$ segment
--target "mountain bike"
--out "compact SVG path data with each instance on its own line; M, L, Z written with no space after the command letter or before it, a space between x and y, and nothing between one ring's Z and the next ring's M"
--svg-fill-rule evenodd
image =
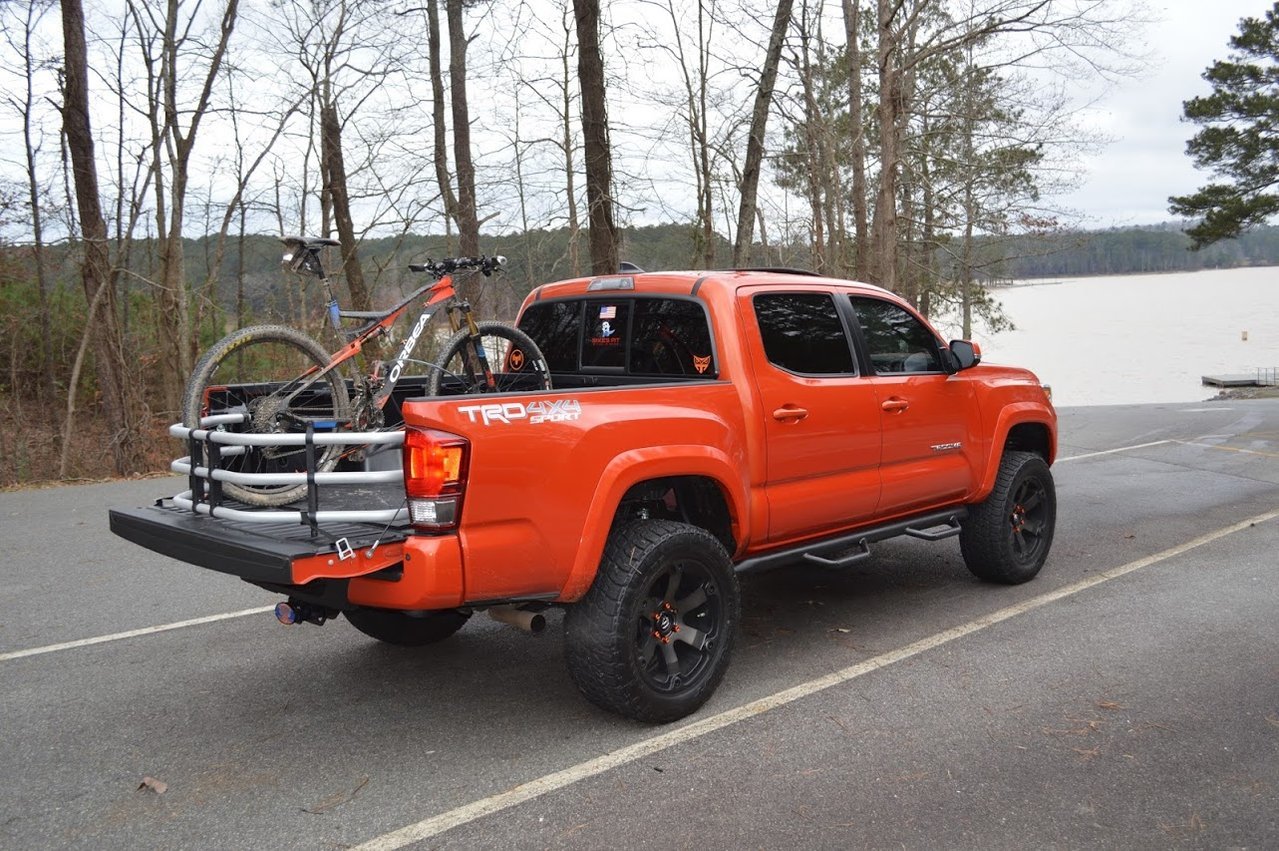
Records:
M223 452L222 467L245 473L327 472L361 449L339 444L315 445L309 466L303 447L272 444L269 435L380 430L388 427L384 411L411 364L426 367L425 393L499 393L551 388L548 363L533 340L517 328L498 322L474 320L470 303L458 296L452 279L455 272L474 271L490 276L506 264L503 257L460 257L409 264L410 271L429 274L433 279L384 312L341 310L320 256L325 248L338 245L337 240L286 236L284 262L290 270L319 279L326 289L328 322L343 344L333 355L307 334L283 325L248 326L229 334L206 351L197 363L183 396L183 425L199 429L205 416L240 413L242 421L229 427L221 416L215 428L232 428L264 436L253 445ZM423 306L394 359L374 362L365 370L361 354L366 344L385 335L419 298ZM296 500L306 492L306 485L248 485L226 482L222 493L250 505L275 506ZM435 349L436 339L424 333L430 320L442 307L448 316L451 334L434 360L412 358L418 348Z

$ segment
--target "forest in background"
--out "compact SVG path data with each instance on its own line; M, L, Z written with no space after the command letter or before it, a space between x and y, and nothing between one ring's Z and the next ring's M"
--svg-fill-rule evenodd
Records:
M1140 68L1141 0L632 0L436 0L400 5L379 0L217 0L28 0L0 4L0 135L0 274L5 282L6 364L0 386L0 483L155 470L172 449L162 435L196 356L230 326L267 318L308 326L320 298L279 273L278 246L259 234L301 233L338 239L332 260L345 303L364 310L407 288L402 266L415 254L502 252L513 258L507 275L464 289L485 315L508 316L532 282L615 268L620 256L650 268L788 265L879 283L927 312L954 310L966 326L1001 322L984 288L1057 241L1062 254L1075 252L1075 216L1052 201L1078 179L1080 158L1105 142L1082 125L1075 95Z

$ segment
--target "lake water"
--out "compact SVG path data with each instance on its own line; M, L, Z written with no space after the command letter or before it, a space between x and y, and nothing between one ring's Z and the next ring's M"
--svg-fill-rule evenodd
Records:
M1211 398L1217 390L1202 385L1201 375L1254 372L1256 368L1279 368L1279 267L1163 274L1099 277L1030 282L994 291L1017 329L992 335L975 332L986 362L1024 365L1053 387L1054 402L1061 406L1191 402Z

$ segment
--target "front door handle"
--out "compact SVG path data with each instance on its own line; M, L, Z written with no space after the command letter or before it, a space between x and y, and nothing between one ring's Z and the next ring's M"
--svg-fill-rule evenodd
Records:
M905 410L909 407L909 402L899 397L890 397L881 404L881 408L886 412L893 413L899 413Z
M773 411L773 418L782 422L797 422L807 417L808 410L791 405L787 405Z

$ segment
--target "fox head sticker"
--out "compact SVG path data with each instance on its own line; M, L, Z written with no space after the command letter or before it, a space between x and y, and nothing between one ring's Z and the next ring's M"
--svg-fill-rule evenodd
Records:
M693 358L693 363L698 374L702 374L706 372L710 365L711 361L711 356L701 357L694 355Z

